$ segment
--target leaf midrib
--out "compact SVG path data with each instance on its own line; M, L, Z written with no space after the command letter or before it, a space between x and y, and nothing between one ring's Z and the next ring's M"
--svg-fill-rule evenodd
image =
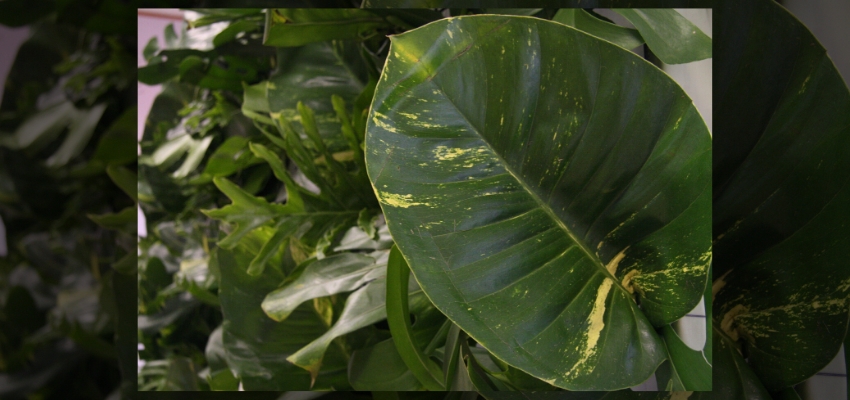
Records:
M585 254L597 268L601 270L607 279L611 279L619 289L628 292L621 284L618 279L610 273L606 267L596 255L591 252L584 242L578 239L569 229L563 221L554 212L548 204L543 201L521 177L517 174L500 154L496 152L493 147L480 132L482 131L477 128L457 106L439 85L438 86L433 79L426 81L433 85L462 118L497 159L503 167L523 188L534 200L538 205L567 235Z

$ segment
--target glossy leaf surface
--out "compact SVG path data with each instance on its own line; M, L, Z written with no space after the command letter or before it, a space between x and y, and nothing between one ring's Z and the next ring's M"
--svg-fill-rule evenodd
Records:
M697 27L673 9L613 9L633 24L654 54L663 62L669 64L678 64L696 61L711 57L712 47L711 39Z
M714 325L743 346L749 365L768 390L775 391L804 380L823 368L837 353L847 328L850 290L850 271L847 267L846 249L850 247L850 137L850 92L821 45L798 20L776 3L767 0L744 3L721 1L717 17L724 22L717 32L717 111L713 177L714 194L713 225L716 255L714 266Z
M474 16L446 19L394 37L369 117L366 142L366 167L393 236L422 288L440 310L500 359L554 385L571 389L619 389L646 381L664 357L663 345L652 327L672 322L688 312L702 297L710 255L710 136L689 98L667 76L629 51L557 23L525 17ZM644 309L638 309L632 296L637 295Z

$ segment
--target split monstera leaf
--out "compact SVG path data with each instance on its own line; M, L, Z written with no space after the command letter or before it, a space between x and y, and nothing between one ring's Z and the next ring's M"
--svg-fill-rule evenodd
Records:
M526 17L470 16L441 20L394 37L368 118L366 141L366 168L393 237L424 293L440 311L499 359L553 385L571 390L612 390L634 386L648 379L668 356L663 337L655 331L683 317L703 296L711 260L711 135L684 90L654 66L622 48L562 24Z

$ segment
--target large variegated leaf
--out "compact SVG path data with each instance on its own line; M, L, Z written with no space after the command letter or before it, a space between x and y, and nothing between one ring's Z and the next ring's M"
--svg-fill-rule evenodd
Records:
M369 116L366 143L367 170L384 211L390 231L426 294L440 310L499 358L539 378L568 389L620 389L645 381L665 357L664 347L653 328L676 320L692 309L702 296L710 257L710 135L687 95L661 71L628 51L561 24L527 17L473 16L442 20L394 37Z
M717 257L714 265L715 325L733 341L739 341L750 366L768 390L775 391L804 380L824 367L837 353L847 328L850 291L850 274L846 253L850 245L850 106L850 93L822 46L800 22L775 2L763 0L746 2L722 1L718 10L722 28L717 31L718 60L716 92L719 96L715 122L717 128L713 166L714 209L713 230Z

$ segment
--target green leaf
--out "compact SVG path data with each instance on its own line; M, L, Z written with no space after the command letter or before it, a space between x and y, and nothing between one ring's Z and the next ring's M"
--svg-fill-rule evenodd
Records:
M205 350L205 355L210 371L208 382L212 390L233 391L238 390L239 382L232 373L227 363L227 354L223 344L222 327L218 326L210 335Z
M120 230L127 232L135 233L137 226L137 211L136 207L127 207L116 213L97 215L89 214L88 217L93 221L104 228Z
M388 26L387 22L383 19L366 10L360 9L267 9L266 24L263 41L264 45L283 47L295 47L315 42L364 38L377 30Z
M99 162L109 165L122 165L127 164L136 160L137 156L136 144L137 144L136 132L138 128L137 123L137 107L130 107L118 117L101 137L90 162L92 163Z
M138 176L133 172L126 168L117 166L109 166L106 171L111 180L123 191L135 201L137 201L137 194Z
M718 60L725 60L717 68L715 135L713 231L715 241L713 325L741 344L749 365L768 390L775 391L807 379L826 366L840 349L848 323L850 271L846 266L846 249L850 247L850 211L850 161L845 150L850 148L850 92L823 47L798 20L775 2L764 0L745 3L722 2L716 10L724 25L717 35Z
M389 257L387 273L386 296L386 313L389 325L397 350L405 364L424 387L429 390L445 390L445 382L441 369L418 348L412 336L412 328L409 317L408 290L408 285L410 270L397 247L393 246Z
M276 289L285 277L283 270L294 268L291 257L278 258L257 277L248 275L246 269L251 259L270 235L259 230L247 234L230 252L220 248L212 253L211 267L220 271L221 277L219 293L224 321L222 325L222 337L229 367L240 380L245 390L310 390L311 378L307 371L292 364L285 359L326 332L327 327L310 304L305 304L295 310L286 320L279 322L269 319L263 312L261 304L266 294ZM314 389L333 387L341 391L348 387L346 376L347 362L338 349L330 347L324 357L322 370L319 374Z
M672 390L689 391L710 391L712 387L712 369L702 351L693 350L684 343L672 326L668 325L662 328L662 337L667 348L668 359L662 367L666 370L662 377L657 370L656 373L660 388L666 387L669 380L673 381Z
M732 400L769 400L771 397L759 379L745 361L735 344L715 327L712 340L715 349L713 369L713 384L711 392L694 392L690 399L699 400L727 399Z
M182 188L176 184L170 174L164 173L157 168L144 165L139 165L139 178L141 183L145 183L149 186L150 193L146 195L144 191L139 194L140 202L155 203L160 205L167 211L173 213L178 213L184 210L188 199L186 195L182 192ZM140 184L139 189L145 188Z
M14 134L18 148L40 148L52 141L63 131L78 113L71 102L65 101L40 111L31 116L18 126Z
M233 203L220 209L210 210L202 210L207 216L225 221L236 225L231 233L217 243L222 248L232 248L243 237L251 231L271 221L287 211L282 204L270 204L264 199L253 196L225 178L215 178L213 182L221 191L231 199Z
M681 64L701 60L712 57L712 46L711 39L707 36L697 27L673 9L613 9L631 22L636 28L654 54L663 62L667 64Z
M281 321L285 319L302 303L307 300L355 290L385 274L385 264L377 264L375 258L365 255L350 253L342 253L312 263L306 267L300 276L285 286L268 294L262 304L262 308L269 317L277 321Z
M325 353L334 339L364 327L369 326L386 318L387 313L386 302L386 275L374 277L372 281L367 283L361 288L355 291L346 299L345 306L339 318L328 331L291 355L286 359L294 364L309 371L314 382L321 367Z
M92 135L106 108L106 104L98 104L90 109L77 111L77 115L70 121L69 131L62 143L55 153L46 160L46 166L55 168L63 166L80 153L88 143Z
M595 17L586 11L581 9L560 9L555 15L552 20L572 27L597 37L611 42L628 50L634 49L645 42L638 31L634 29L625 28L608 22Z
M198 381L197 372L191 359L184 357L175 357L170 360L167 372L165 378L165 384L162 390L173 391L199 391L200 389Z
M248 140L240 136L233 136L224 141L213 153L205 165L203 173L214 177L223 177L228 176L260 161L248 150Z
M710 229L710 172L711 138L688 96L663 72L624 49L557 23L534 18L474 16L442 20L394 37L370 113L366 141L366 166L393 236L425 292L442 312L501 360L551 384L568 389L607 390L629 387L645 381L665 358L663 344L652 327L672 323L692 309L702 297L711 256Z
M398 352L391 337L372 346L354 351L352 354L348 372L348 379L355 390L402 391L416 391L425 389L407 367Z

